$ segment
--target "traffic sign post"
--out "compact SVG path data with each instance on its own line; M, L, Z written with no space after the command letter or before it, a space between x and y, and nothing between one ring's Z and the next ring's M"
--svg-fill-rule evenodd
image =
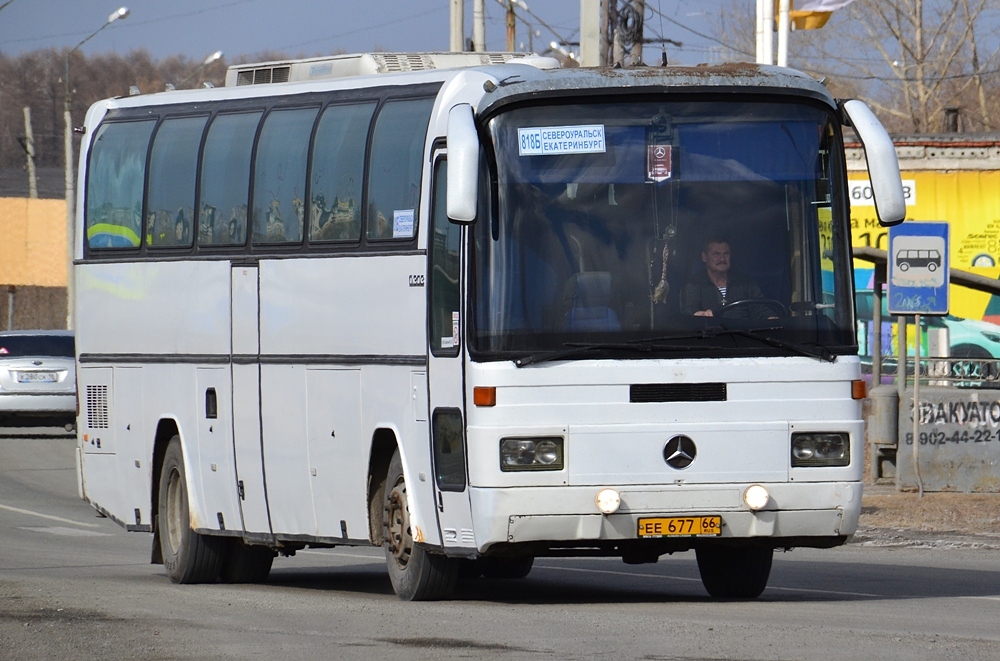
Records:
M913 463L919 494L924 495L918 459L919 433L920 343L921 315L944 315L948 314L949 271L949 225L944 222L911 222L891 227L889 233L888 270L888 312L897 315L901 326L906 323L905 316L914 315L916 332L912 408L912 441ZM902 388L905 388L906 370L906 352L901 331L900 363L897 370Z
M944 222L908 222L889 228L888 274L888 312L894 315L947 315L949 306L949 225Z

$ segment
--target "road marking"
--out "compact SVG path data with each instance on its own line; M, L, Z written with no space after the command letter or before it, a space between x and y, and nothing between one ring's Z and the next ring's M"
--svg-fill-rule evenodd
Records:
M1000 596L963 596L959 598L966 599L972 599L985 600L1000 601Z
M43 532L56 535L73 537L92 536L110 536L106 533L89 530L83 530L58 526L54 527L31 527L23 526L19 529L37 532Z
M642 578L654 578L694 582L701 582L700 578L694 578L644 573L635 573L605 570L593 570L577 568L542 566L537 568L558 571L581 572L587 573L604 574ZM802 592L846 596L855 596L875 598L882 596L877 594L843 591L835 591L805 588L792 588L768 586L767 590Z
M99 527L100 524L79 522L52 515L45 514L1 504L0 505L0 509L22 514L25 514L51 520L78 526L91 527Z
M555 571L576 572L595 574L604 574L642 578L653 578L668 579L682 581L701 582L700 579L684 577L673 576L642 573L644 574L636 573L606 570L595 570L578 568L562 567L556 567L543 565L536 568Z
M320 555L328 557L345 557L365 559L371 561L384 561L384 557L376 554L368 555L364 555L356 553L349 553L337 551L332 549L328 551L304 550L297 551L297 554L309 554Z
M885 596L877 594L845 591L835 591L810 588L798 588L778 587L768 586L765 590L773 590L799 592L816 593L843 596L852 596L874 598L879 598Z

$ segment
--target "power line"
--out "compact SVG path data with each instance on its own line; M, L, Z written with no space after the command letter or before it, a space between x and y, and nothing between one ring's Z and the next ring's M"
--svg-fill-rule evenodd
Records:
M959 74L939 75L931 75L920 78L912 77L885 76L869 75L859 75L841 74L832 72L829 74L844 79L855 80L869 80L893 82L931 82L943 80L951 80L972 78L977 75L982 76L990 76L1000 74L1000 69L992 69L977 72Z
M415 14L404 16L392 21L381 21L377 23L340 33L309 40L276 48L276 50L285 50L345 37L362 33L387 26L401 23L432 14L443 12L448 9L448 5L441 5L436 8Z
M195 11L137 21L133 20L119 28L119 31L131 29L144 25L155 24L161 22L198 15L250 2L257 2L261 0L235 0L225 4L209 7ZM78 37L86 32L77 31L77 32L28 37L17 39L10 39L5 42L9 44L71 38Z
M716 38L698 31L668 16L657 9L647 4L645 8L657 15L680 28L689 32L699 37L720 45L728 49L748 56L753 55L722 41Z

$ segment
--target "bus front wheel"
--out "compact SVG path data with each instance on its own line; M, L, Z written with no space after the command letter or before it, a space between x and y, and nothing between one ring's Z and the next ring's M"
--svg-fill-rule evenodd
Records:
M201 535L191 529L185 467L179 437L175 435L170 441L164 456L159 484L158 518L159 536L163 563L171 582L184 584L214 582L217 578L224 558L227 540L223 538Z
M530 572L532 568L534 560L534 556L520 556L518 557L490 557L485 559L485 563L483 569L483 577L494 579L518 579L525 578Z
M773 552L771 548L752 546L704 546L696 549L697 562L703 584L708 593L714 598L731 599L756 599L766 587L772 564Z
M445 599L451 595L457 583L459 564L456 560L440 555L430 553L414 542L409 517L407 489L398 449L392 457L387 474L383 520L385 539L384 546L387 568L394 591L401 600L414 601Z
M225 583L261 583L265 582L270 572L275 555L273 549L263 546L245 544L241 539L232 539L228 555L220 570L220 580Z

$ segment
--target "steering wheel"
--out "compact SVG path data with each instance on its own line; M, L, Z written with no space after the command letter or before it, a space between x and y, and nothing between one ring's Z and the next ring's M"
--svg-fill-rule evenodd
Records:
M732 311L742 309L754 305L762 306L772 311L777 312L779 317L786 317L790 315L788 307L783 304L779 301L769 298L747 298L733 301L722 306L720 310L720 316L725 316Z

